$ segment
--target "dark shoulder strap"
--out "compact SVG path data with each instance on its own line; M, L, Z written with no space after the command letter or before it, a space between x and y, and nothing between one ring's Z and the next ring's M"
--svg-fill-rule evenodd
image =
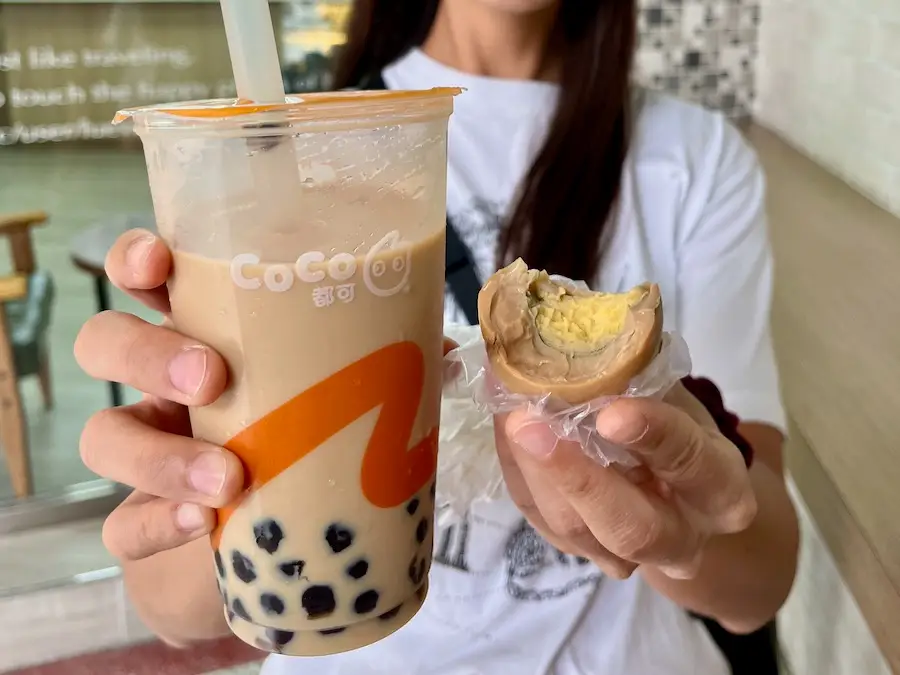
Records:
M461 239L448 216L446 231L446 258L445 279L450 290L470 325L478 324L477 300L481 285L476 273L469 249Z
M446 260L445 277L447 285L454 298L461 309L470 325L478 324L477 299L481 284L478 278L470 250L465 244L448 216L446 228ZM359 88L370 90L388 89L380 73L374 73L360 80Z
M376 72L363 77L358 84L358 88L362 90L386 90L388 88L380 72Z

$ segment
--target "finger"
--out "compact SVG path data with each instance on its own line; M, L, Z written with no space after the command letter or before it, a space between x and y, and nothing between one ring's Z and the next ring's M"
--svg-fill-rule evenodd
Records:
M146 425L167 433L185 436L191 436L191 425L188 407L146 393L140 403L130 407L132 414Z
M458 343L451 339L444 336L443 341L443 351L444 357L451 351L459 347Z
M107 254L105 269L110 281L118 288L137 299L150 308L163 312L169 312L169 298L165 284L172 268L172 256L168 248L162 240L147 230L136 229L125 233L119 238Z
M545 540L561 552L588 559L607 575L617 579L625 579L631 576L637 565L617 557L601 546L592 533L588 532L586 536L571 537L571 528L564 524L550 525L543 514L552 509L540 495L536 497L511 454L507 451L501 453L501 464L508 493L513 501L529 523ZM570 532L568 537L557 532Z
M546 536L552 534L552 530L545 520L537 504L531 489L508 447L508 441L504 440L501 434L499 424L495 424L496 447L506 490L513 502L534 528Z
M704 428L685 411L663 402L647 399L619 399L598 415L597 430L609 441L625 447L640 458L656 476L670 486L682 501L700 514L712 520L721 532L738 532L749 526L756 514L756 503L748 472L740 451L716 430Z
M92 316L82 328L75 342L75 357L82 369L95 378L125 383L142 391L187 405L205 405L217 399L224 389L227 381L227 371L223 359L211 349L170 329L150 324L132 315L108 311Z
M182 504L162 499L141 500L136 492L134 498L128 497L107 519L104 525L102 536L104 544L113 556L122 560L139 560L183 545L210 533L217 522L215 512L209 508L188 503Z
M131 486L142 492L180 502L192 502L212 507L221 507L233 501L243 488L243 468L239 460L231 453L215 445L183 436L168 434L145 424L131 409L142 405L109 409L96 414L88 420L81 437L80 452L85 465L100 476Z
M445 359L443 363L443 375L442 373L443 386L446 387L455 383L461 373L461 363ZM443 342L443 355L445 356L459 346L454 340L444 337Z
M552 484L579 515L601 546L617 557L637 564L676 564L694 559L699 546L699 535L677 511L654 494L643 490L614 469L602 467L586 455L576 443L558 442L549 426L529 416L527 412L515 412L510 415L506 427L517 461L526 476L533 472Z
M580 515L543 475L534 471L530 463L518 464L507 437L499 429L496 434L498 454L508 492L511 498L537 531L561 551L589 559L611 577L619 579L629 578L637 566L614 555L600 544ZM494 425L497 430L502 425Z
M700 571L704 557L704 548L701 546L697 551L693 559L683 561L675 564L667 565L662 564L656 566L658 570L670 578L683 580L695 578Z

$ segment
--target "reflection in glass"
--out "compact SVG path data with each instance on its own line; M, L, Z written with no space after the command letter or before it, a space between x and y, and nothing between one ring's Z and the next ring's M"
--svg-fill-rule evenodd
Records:
M99 409L138 401L141 394L125 387L95 381L79 370L71 349L81 325L95 312L112 307L156 322L159 318L110 286L102 270L106 253L118 234L132 227L153 227L153 212L142 153L129 128L110 125L114 112L125 107L180 100L234 96L234 86L218 2L10 2L0 0L0 237L10 252L0 251L0 299L5 315L6 335L0 337L0 503L30 494L47 495L95 478L79 460L78 439L86 420ZM298 93L331 88L330 63L343 40L350 0L272 0L272 6L287 91Z

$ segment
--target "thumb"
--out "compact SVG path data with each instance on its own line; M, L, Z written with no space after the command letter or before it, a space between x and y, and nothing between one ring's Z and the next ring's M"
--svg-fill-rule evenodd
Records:
M510 436L510 440L536 458L541 459L546 459L552 454L559 444L560 440L547 423L537 416L527 411L521 410L510 413L506 423L505 428Z

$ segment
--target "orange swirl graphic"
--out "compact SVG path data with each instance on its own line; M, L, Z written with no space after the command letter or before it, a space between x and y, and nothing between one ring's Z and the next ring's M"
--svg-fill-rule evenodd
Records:
M417 444L409 448L412 429L421 403L425 374L424 358L420 347L412 342L399 342L383 348L363 358L303 392L256 422L224 445L243 461L248 479L248 488L239 500L218 511L218 526L211 536L214 547L218 547L225 526L231 516L249 494L261 488L334 435L374 408L382 406L364 455L361 472L361 488L366 499L376 507L391 508L406 502L432 478L436 468L438 431L435 427Z

